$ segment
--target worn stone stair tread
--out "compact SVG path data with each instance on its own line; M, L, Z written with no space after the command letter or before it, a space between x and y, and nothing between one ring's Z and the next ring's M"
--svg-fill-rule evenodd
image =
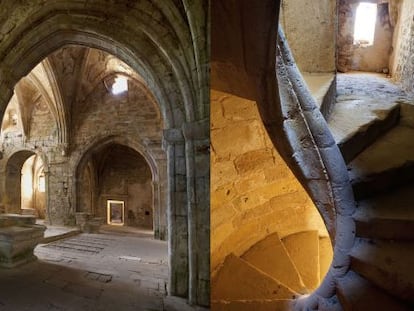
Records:
M391 296L362 277L358 274L350 270L344 277L340 278L337 284L337 295L343 307L344 311L376 311L380 310L395 311L408 311L413 309L406 305L394 297Z
M364 277L377 286L411 303L414 303L414 272L412 259L414 256L414 246L411 242L397 241L392 241L376 240L357 238L351 253L351 269L357 272Z
M311 290L316 289L320 282L319 249L319 238L318 231L311 230L309 231L299 232L290 235L282 239L283 243L298 271L306 287Z
M408 184L392 191L381 194L374 197L359 201L358 206L354 216L360 219L366 218L395 219L403 219L414 220L413 196L414 190L414 183L412 184Z
M324 278L328 271L330 267L332 261L333 255L333 251L331 241L329 237L319 237L319 257L320 273L320 277L321 281Z
M292 309L291 304L293 300L286 300L281 299L277 300L249 300L227 301L222 300L220 301L211 301L211 310L218 311L287 311Z
M414 136L414 128L400 125L394 128L361 153L358 157L351 162L348 166L350 170L350 175L352 179L362 178L360 177L368 176L401 166L408 161L414 161Z
M356 231L356 236L360 237L369 238L381 239L400 240L414 240L414 220L400 219L369 218L361 218L355 217Z
M384 239L414 239L414 210L412 207L412 195L414 192L414 184L409 184L390 192L389 192L358 202L358 207L353 217L356 222L356 232L357 236L364 237Z
M414 128L399 125L391 130L357 156L355 159L348 164L349 174L351 181L353 185L356 198L366 198L373 194L382 192L386 189L390 189L414 180L413 174L414 170Z
M262 272L244 260L231 253L225 260L222 266L212 280L212 292L211 294L212 300L228 300L230 301L243 299L247 300L270 299L294 299L297 294L292 290L266 274Z
M307 292L299 273L286 250L277 233L273 233L257 243L240 257L245 260L260 270L289 287L297 292L303 293Z
M384 101L382 102L375 99L349 99L340 101L336 103L331 114L328 124L337 143L347 163L351 161L358 154L374 142L379 137L397 124L399 117L399 104L395 102ZM352 114L352 118L348 117Z

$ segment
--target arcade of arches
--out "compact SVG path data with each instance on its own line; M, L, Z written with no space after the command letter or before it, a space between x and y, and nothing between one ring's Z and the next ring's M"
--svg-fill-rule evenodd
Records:
M192 304L209 306L209 152L208 1L42 1L16 2L7 0L0 3L0 108L1 114L0 207L2 213L30 214L45 220L45 224L62 225L75 225L77 213L87 213L106 222L111 222L108 200L119 201L124 203L121 224L154 230L154 238L168 241L168 294L186 298Z

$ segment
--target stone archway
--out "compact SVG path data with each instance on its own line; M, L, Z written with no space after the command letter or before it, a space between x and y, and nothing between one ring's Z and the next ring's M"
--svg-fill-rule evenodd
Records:
M16 82L49 54L68 44L78 44L106 51L122 60L143 77L160 106L160 110L164 121L163 146L166 151L168 195L167 201L169 257L171 273L169 294L188 297L191 303L209 305L209 261L198 253L209 254L209 187L208 126L209 104L208 59L208 2L166 1L123 3L77 2L49 2L36 1L25 4L6 3L3 12L7 12L11 23L18 19L19 26L12 28L0 45L0 105L3 111L12 94ZM65 188L71 176L68 172L63 181L59 179L62 173L60 168L51 172L50 182L61 186L70 193L74 190ZM63 196L53 203L64 206L69 210L74 209L68 199Z
M21 150L15 152L8 157L4 170L5 170L3 194L3 203L7 212L12 213L21 214L24 210L31 209L36 216L47 219L48 209L48 200L46 199L47 191L47 161L45 157L29 150ZM42 189L39 189L39 182L42 183ZM27 183L23 184L26 179Z
M146 190L151 192L150 203L148 200L143 204L150 205L152 222L151 227L154 232L154 237L158 239L166 239L168 234L167 230L166 207L167 196L166 179L166 162L165 157L161 154L155 159L153 155L141 145L134 141L123 137L107 137L96 142L87 147L85 151L80 158L74 161L76 166L76 184L73 189L76 189L76 211L85 211L85 190L83 187L88 184L96 189L103 186L101 181L101 185L96 185L96 181L104 176L96 176L98 170L104 175L105 165L108 156L107 152L112 148L118 148L122 149L126 152L132 152L142 164L148 168L146 182ZM102 193L99 195L96 193L92 193L89 198L92 202L90 203L88 213L97 214L97 205L102 206L107 204L101 200L106 198L109 199L129 200L128 193L122 193L119 190L114 193ZM148 228L148 215L144 215L150 211L147 209L142 216L146 219L146 224ZM85 174L91 177L90 182L85 181ZM94 178L89 174L95 174ZM139 223L134 224L139 226ZM89 192L93 191L92 188Z

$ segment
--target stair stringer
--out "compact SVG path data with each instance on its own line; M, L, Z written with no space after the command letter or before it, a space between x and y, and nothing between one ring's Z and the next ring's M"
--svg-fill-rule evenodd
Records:
M299 300L295 305L295 310L317 309L327 301L335 298L336 284L337 278L346 274L350 265L350 252L353 246L355 237L355 223L352 217L355 211L356 205L346 165L338 147L335 142L325 121L306 85L295 63L282 30L279 30L279 34L276 70L279 89L280 106L270 109L265 107L275 103L264 101L259 103L261 115L267 130L275 146L309 194L323 218L334 246L333 262L326 276L319 287L309 296ZM274 112L273 116L262 115L270 111ZM266 92L274 92L274 89L268 88ZM274 98L268 95L262 98Z

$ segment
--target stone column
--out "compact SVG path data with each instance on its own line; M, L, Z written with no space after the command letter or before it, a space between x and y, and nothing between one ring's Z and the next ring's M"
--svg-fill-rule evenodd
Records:
M157 180L153 182L153 190L154 200L153 204L154 208L154 228L155 238L162 240L167 240L168 235L167 228L167 210L168 186L167 161L165 158L163 151L163 155L156 158L157 174L158 172Z
M73 209L74 205L73 199L71 195L73 183L70 182L72 177L68 173L67 163L50 163L48 183L48 209L49 223L55 225L75 225L75 214Z
M189 270L189 300L190 304L209 305L210 295L210 234L210 161L209 144L210 146L209 133L209 119L184 124L183 131L185 139L186 149L187 179L187 190L188 228L189 232L188 236Z
M167 208L168 244L169 266L169 286L168 291L170 295L185 297L188 295L188 237L187 208L186 204L187 200L186 182L185 147L184 139L181 130L177 129L169 129L163 131L163 147L167 154L167 167L168 185Z
M160 216L161 212L159 186L159 182L153 180L152 183L152 188L153 198L152 202L153 212L153 222L154 238L157 239L161 239L160 236Z

